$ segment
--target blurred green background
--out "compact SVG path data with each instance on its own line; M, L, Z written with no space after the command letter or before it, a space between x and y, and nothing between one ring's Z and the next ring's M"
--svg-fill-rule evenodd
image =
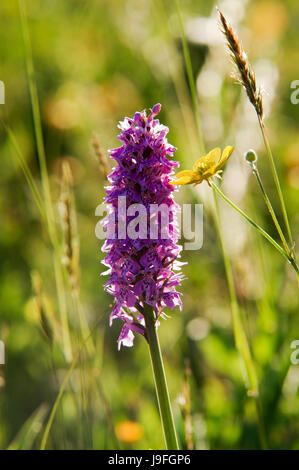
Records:
M53 265L53 249L29 187L18 162L14 139L41 192L41 182L26 70L26 59L17 0L1 2L0 78L5 84L5 105L0 105L0 118L10 129L10 135L1 124L0 145L1 163L0 224L0 338L6 345L6 364L0 368L0 448L39 448L51 410L67 373L73 365L72 374L64 389L47 441L47 448L64 449L164 448L147 346L142 337L136 337L134 348L116 349L121 322L108 326L112 298L103 292L101 242L95 237L95 208L103 198L105 182L92 148L94 131L103 150L117 146L118 121L158 102L163 106L160 120L170 128L169 141L179 148L176 154L182 169L189 169L198 156L198 142L183 58L175 1L139 0L29 0L25 2L32 47L47 163L59 242L63 247L63 234L58 211L61 194L62 162L69 162L73 175L72 197L76 202L77 231L80 242L80 307L92 332L93 342L88 352L82 345L83 337L66 268L62 267L64 290L72 347L72 357L65 357ZM200 251L183 251L181 260L189 263L183 269L187 278L182 287L184 308L161 322L159 333L179 437L184 449L188 444L184 429L187 419L192 421L194 447L198 449L260 449L254 399L247 394L245 371L235 346L226 278L218 239L210 208L212 199L206 183L194 191L187 187L176 194L178 204L204 202L204 242ZM291 342L299 338L298 293L294 274L275 250L256 234L227 205L220 203L225 243L232 262L237 293L259 379L263 417L269 447L276 449L299 449L299 366L290 363ZM243 157L243 152L253 147L259 154L259 167L275 208L279 211L273 183L255 117L243 91L230 76L233 69L223 38L217 31L218 25L214 1L180 0L197 87L204 135L208 149L229 144L237 147L223 175L222 190L277 238L256 183ZM258 82L263 86L267 125L286 199L294 237L298 242L299 140L299 106L290 102L290 83L299 78L299 5L297 1L260 0L256 1L218 1L218 5L232 21L254 66Z

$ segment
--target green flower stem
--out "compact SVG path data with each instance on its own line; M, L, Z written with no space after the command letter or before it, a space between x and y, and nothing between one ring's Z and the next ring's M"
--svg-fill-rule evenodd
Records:
M292 236L289 222L285 203L280 183L275 163L270 144L266 134L264 123L261 117L258 114L258 119L264 142L266 148L270 163L272 173L278 194L281 207L285 224L287 231L291 247L293 247L293 240Z
M214 182L210 181L210 184L225 201L230 205L243 217L256 229L279 251L292 265L297 273L299 271L297 266L293 259L290 259L289 255L266 231L255 222L245 213L237 206L226 196L223 193L219 188Z
M151 307L147 306L144 310L144 315L146 327L146 332L150 353L153 372L160 414L164 436L166 446L167 450L178 450L179 448L174 423L166 379L163 363L162 356L156 329L154 313Z
M254 163L250 166L252 166L252 170L256 178L261 190L266 204L268 209L276 228L283 245L284 248L287 253L291 256L291 254L290 250L283 233L278 221L274 210L265 189L257 167L255 163Z

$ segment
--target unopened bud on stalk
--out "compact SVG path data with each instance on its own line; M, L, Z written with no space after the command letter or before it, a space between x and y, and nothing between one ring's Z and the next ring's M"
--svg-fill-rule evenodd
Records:
M248 163L252 164L257 162L258 158L256 152L254 150L250 149L244 155L245 158Z

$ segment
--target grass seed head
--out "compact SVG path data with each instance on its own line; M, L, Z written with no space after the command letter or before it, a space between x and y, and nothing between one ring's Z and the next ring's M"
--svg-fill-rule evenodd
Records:
M221 30L225 36L231 56L238 70L237 80L244 88L251 103L254 107L259 118L263 119L263 103L261 89L257 87L256 78L251 66L248 60L247 55L243 49L237 36L229 23L226 19L222 12L218 8L221 24Z

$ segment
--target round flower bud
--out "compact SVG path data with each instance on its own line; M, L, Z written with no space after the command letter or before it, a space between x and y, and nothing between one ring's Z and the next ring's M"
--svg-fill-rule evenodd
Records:
M247 151L244 156L245 156L246 161L251 164L256 162L258 158L256 152L253 150L251 149Z

